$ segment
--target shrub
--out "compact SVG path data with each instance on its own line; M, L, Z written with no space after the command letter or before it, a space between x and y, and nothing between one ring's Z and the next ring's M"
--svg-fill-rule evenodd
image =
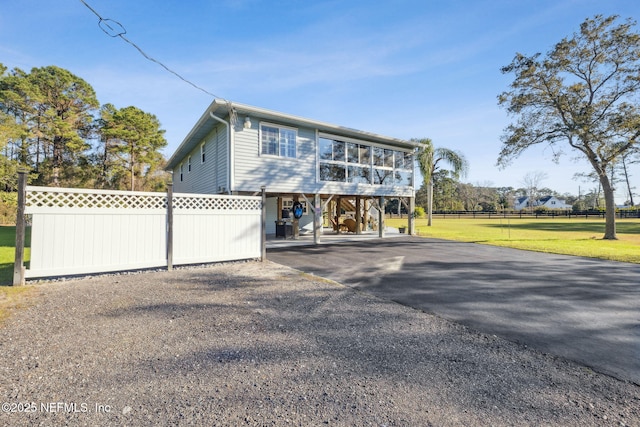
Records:
M15 224L16 217L17 211L17 193L13 192L0 192L0 224Z

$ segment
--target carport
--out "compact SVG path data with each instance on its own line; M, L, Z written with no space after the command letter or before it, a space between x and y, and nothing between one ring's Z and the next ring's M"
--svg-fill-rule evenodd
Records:
M267 234L267 241L282 240L301 240L308 245L311 236L313 244L320 244L322 240L327 239L331 241L342 240L366 240L372 238L383 238L389 233L398 233L398 229L389 229L385 224L384 206L387 199L383 196L369 196L361 194L352 195L336 194L274 193L266 192L266 222L274 221L276 225L276 233ZM406 208L407 212L415 211L415 197L394 197ZM407 234L413 234L414 226L413 215L406 215L407 224L405 229ZM294 216L293 208L296 204L300 204L303 214L299 219Z
M266 249L285 248L305 246L343 244L358 242L362 242L368 244L385 239L390 239L402 237L406 237L406 234L399 232L397 228L386 227L384 231L384 236L381 238L378 231L364 231L359 234L344 232L338 233L330 229L323 228L322 238L315 242L313 233L300 233L296 239L277 237L273 234L267 235L266 242Z

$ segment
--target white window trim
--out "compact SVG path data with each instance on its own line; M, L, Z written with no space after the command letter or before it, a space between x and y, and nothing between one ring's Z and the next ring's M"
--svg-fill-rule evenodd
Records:
M269 122L259 122L259 156L263 157L283 159L290 159L294 160L298 158L298 128L283 125ZM279 155L280 149L278 145L278 154L264 154L262 151L262 129L263 125L280 129L286 129L295 132L295 157L291 157L283 156Z
M206 159L206 153L205 149L206 141L204 142L202 142L200 146L200 156L201 164L205 163Z

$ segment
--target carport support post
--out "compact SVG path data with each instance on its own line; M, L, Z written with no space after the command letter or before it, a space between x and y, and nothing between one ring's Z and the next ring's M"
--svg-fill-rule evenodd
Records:
M384 196L380 196L378 205L379 204L378 208L379 214L379 222L378 220L379 228L379 237L382 238L384 237L384 231L385 225L384 221L385 217L385 201Z
M340 227L341 207L341 197L338 196L336 199L336 209L335 218L337 230L337 234L341 234Z
M298 241L299 237L299 219L294 216L292 221L293 235L293 239ZM293 197L293 201L294 203L299 202L299 196L295 195Z
M415 219L414 221L415 213L415 198L413 197L409 197L409 202L408 223L408 234L410 235L414 235L415 233Z
M362 234L362 223L361 202L361 198L360 196L356 196L355 201L355 205L356 209L355 213L356 217L356 234Z
M261 196L262 200L261 205L261 262L267 262L266 247L266 218L267 214L266 209L266 186L261 186ZM280 215L281 210L278 214Z
M320 194L314 194L314 207L313 211L314 215L314 244L319 244L321 239L322 221L322 215L323 209Z
M15 256L13 280L13 286L25 285L25 269L23 264L24 258L25 226L26 180L26 171L18 171L18 202L16 221L16 227Z

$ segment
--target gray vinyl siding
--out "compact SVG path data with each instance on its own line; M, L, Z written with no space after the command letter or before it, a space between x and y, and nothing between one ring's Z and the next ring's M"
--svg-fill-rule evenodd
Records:
M316 189L315 134L314 129L297 128L297 136L296 159L274 156L260 155L259 125L248 129L244 129L235 133L235 156L234 160L235 168L235 191L258 191L262 185L267 185L267 192L312 192Z
M184 193L217 194L221 192L220 190L227 187L226 177L227 159L228 152L227 145L226 128L222 125L217 127L205 137L203 141L205 145L205 162L201 162L201 144L199 144L192 150L188 156L182 159L183 169L183 181L180 180L180 164L175 168L173 173L174 191ZM191 158L191 171L188 170L188 158L190 154Z
M309 128L297 128L297 155L296 159L283 157L260 155L260 148L259 133L260 123L253 122L251 129L244 128L235 132L234 137L234 173L235 177L234 191L245 192L253 192L260 191L261 186L266 186L267 192L316 194L314 193L335 194L358 194L366 196L414 196L413 188L406 186L385 186L355 183L344 183L319 181L317 174L318 165L316 157L316 130ZM284 123L267 122L271 125L293 128Z
M223 193L227 193L229 189L228 176L228 158L229 154L228 143L228 136L226 127L220 124L216 129L215 144L215 148L211 151L215 153L215 172L212 176L214 180L212 184L216 192Z

